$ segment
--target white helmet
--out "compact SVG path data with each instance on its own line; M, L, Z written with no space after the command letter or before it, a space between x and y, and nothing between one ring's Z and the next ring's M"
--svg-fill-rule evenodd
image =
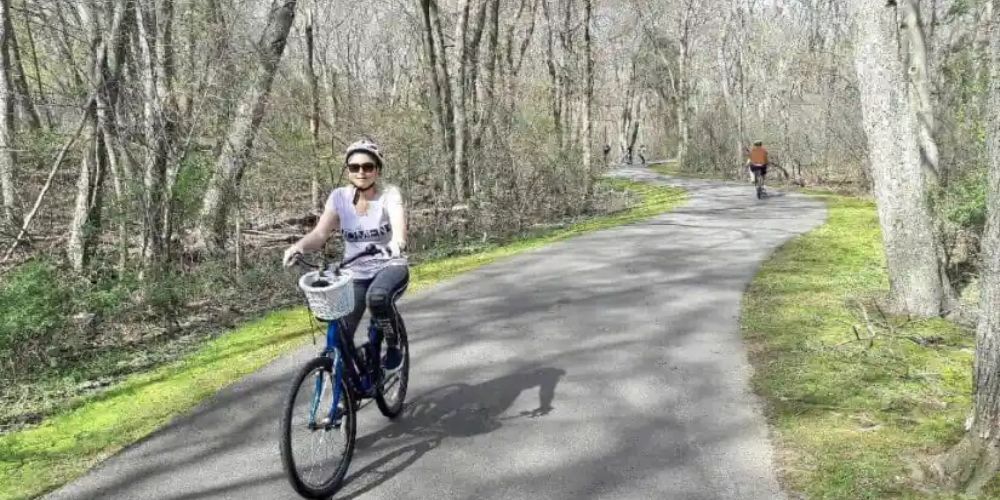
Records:
M349 145L346 150L345 157L345 164L353 153L364 152L376 159L377 167L380 171L384 165L384 159L377 144L368 138L366 137Z

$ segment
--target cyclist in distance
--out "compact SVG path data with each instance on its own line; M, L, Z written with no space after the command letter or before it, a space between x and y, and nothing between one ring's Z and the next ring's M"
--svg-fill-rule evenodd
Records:
M758 175L761 179L761 184L763 184L763 180L766 176L768 164L769 164L768 151L765 149L761 140L758 140L753 143L753 146L749 153L749 157L747 162L747 166L750 170L756 182Z
M386 371L390 373L400 367L402 360L397 334L400 330L395 301L407 287L409 276L408 261L403 254L406 244L406 221L401 191L395 186L378 182L384 167L384 159L377 144L366 138L349 145L344 156L350 185L335 188L329 196L323 212L314 228L285 251L283 261L286 268L294 264L296 256L308 251L320 250L335 230L339 230L344 240L344 259L357 255L374 243L382 250L381 254L361 258L346 267L352 272L355 301L354 311L342 319L348 338L352 338L367 306L378 328L384 336L387 346L383 362Z

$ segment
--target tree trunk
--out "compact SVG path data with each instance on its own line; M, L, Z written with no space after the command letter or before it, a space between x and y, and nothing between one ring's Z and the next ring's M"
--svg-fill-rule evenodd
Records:
M106 54L107 61L102 77L107 83L95 93L97 124L114 190L116 213L115 221L118 235L119 254L118 269L124 272L128 256L128 240L129 236L126 220L128 205L127 187L124 178L131 167L126 161L128 155L118 153L124 150L121 145L116 117L118 106L120 81L125 62L126 32L132 30L133 12L133 3L126 0L115 0L113 10L112 32L104 44L112 47Z
M1000 29L1000 0L992 0L994 9L992 19L993 28L990 35L990 63L989 106L987 112L987 146L989 158L989 168L987 192L987 219L982 242L980 313L976 336L976 349L973 372L974 398L971 426L964 438L935 464L939 477L951 488L976 496L1000 469L1000 306L1000 241Z
M83 87L83 80L81 76L81 71L75 60L74 53L74 48L70 42L70 38L67 34L68 30L68 24L63 13L62 2L54 2L56 16L62 28L56 44L61 56L70 68L71 79L70 84L74 87L73 91Z
M470 6L471 0L465 0L456 33L456 41L459 45L458 69L454 84L456 97L454 101L454 155L452 169L452 183L456 200L461 201L466 199L465 162L465 150L467 134L467 121L466 112L467 90L466 79L470 61L470 48L467 34L470 14Z
M101 167L99 154L101 149L98 145L101 141L98 135L93 105L87 113L90 118L87 127L87 134L76 187L75 205L67 242L67 254L71 267L79 273L88 265L93 249L93 245L100 228L100 195L103 185L104 171Z
M541 0L534 0L530 8L527 31L520 43L516 45L514 34L516 26L524 10L526 0L522 0L515 20L508 27L505 58L506 64L506 99L503 104L505 109L512 108L516 90L516 78L520 72L526 51L533 36L536 23L538 5Z
M99 230L99 198L94 195L100 192L103 182L103 170L99 165L100 141L96 115L97 100L95 95L95 100L88 103L86 112L87 120L85 139L77 182L73 216L69 227L66 251L71 267L79 273L87 266L92 253L94 241ZM102 91L106 49L101 36L101 29L98 8L89 1L78 4L90 39L91 67L91 78L95 85L95 93Z
M442 121L445 150L453 162L453 157L455 142L455 137L452 125L454 119L453 112L453 96L450 83L450 74L445 39L436 1L430 0L430 22L438 41L436 45L437 51L436 57L437 63L436 69L438 81L441 82L442 96L442 108L443 112Z
M593 171L592 160L592 153L593 141L592 136L593 114L594 66L594 61L591 42L592 0L584 0L584 36L585 66L584 110L583 129L582 133L583 139L583 168L588 176L587 187L588 197L593 196L594 180L597 174Z
M167 252L167 243L171 234L170 215L171 192L176 174L168 171L174 140L173 111L173 51L172 36L173 0L148 0L137 5L137 12L144 98L143 103L144 131L146 144L143 171L144 196L143 201L143 243L142 247L143 277L161 263Z
M445 130L448 126L445 120L443 88L447 83L440 80L438 72L438 55L435 36L434 25L431 15L431 5L434 0L421 0L420 2L424 31L422 38L424 67L427 80L431 91L428 95L431 114L431 123L434 134L440 144L442 153L447 153L449 149L446 138Z
M155 59L157 106L156 111L160 115L159 122L161 129L157 145L157 153L162 156L162 162L165 166L164 182L160 211L162 211L159 238L162 243L161 255L152 256L148 262L155 262L162 258L169 256L173 230L173 218L174 192L181 165L176 153L178 142L177 132L179 109L174 90L175 70L174 17L174 0L158 0L156 6Z
M557 145L561 151L563 147L563 129L562 100L564 97L561 92L562 88L560 76L561 72L557 66L555 54L554 41L554 25L548 4L548 0L541 0L543 13L546 23L547 29L546 52L546 65L550 79L550 103Z
M224 247L228 209L236 189L241 181L260 123L263 118L266 104L277 67L283 54L289 30L294 19L296 0L285 0L270 12L266 31L258 48L259 58L253 71L250 88L243 95L224 142L202 205L199 224L195 236L197 246L216 251Z
M37 87L38 97L42 102L46 102L45 97L40 69L33 33L31 26L32 22L26 22L25 27L31 58L33 68L35 75ZM53 128L53 120L51 112L46 105L45 110L46 122L49 129ZM22 0L21 8L26 11L27 0Z
M632 116L631 129L628 133L628 148L632 153L632 158L634 159L638 152L635 147L638 137L640 127L643 102L642 96L641 95L636 98L636 100L634 116Z
M0 0L0 51L0 107L0 164L0 197L3 207L3 222L13 229L20 226L20 216L15 197L14 180L14 170L16 163L16 157L14 151L15 145L14 100L14 94L11 83L7 48L10 36L9 9L9 0Z
M938 183L944 178L940 169L938 148L934 138L935 124L929 74L928 51L926 38L920 12L919 0L904 0L902 3L907 50L905 56L907 61L911 96L911 105L917 120L917 131L921 154L921 163L928 181L934 184Z
M31 97L31 93L29 88L27 82L21 58L20 49L10 16L8 15L5 20L9 34L9 47L11 74L12 81L17 92L17 102L20 109L22 117L30 130L35 132L41 128L41 121L36 107Z
M678 81L677 90L676 109L678 133L678 141L677 160L682 169L687 159L690 140L689 118L688 115L689 110L687 84L688 48L686 42L682 41L678 43L679 56L678 61Z
M483 86L483 97L481 101L481 111L478 115L476 129L472 142L472 150L481 154L483 139L488 128L495 130L495 114L497 106L497 74L501 59L499 26L500 22L500 0L492 0L489 4L489 13L487 25L489 29L485 51L484 61L485 81ZM468 177L470 181L469 193L474 196L480 191L481 168L479 160L471 164L466 164Z
M311 204L314 209L319 210L323 208L319 177L320 164L319 157L319 145L320 93L314 63L314 15L311 9L307 14L305 30L306 56L305 70L310 93L310 105L309 126L311 137L312 160L310 164L311 176Z
M896 31L893 10L881 2L854 0L850 3L856 24L855 43L856 67L862 99L863 121L867 135L874 182L874 190L884 242L893 303L901 311L920 316L932 316L941 314L947 286L938 270L939 243L935 236L927 200L914 119L909 105L905 75L897 54Z
M78 272L82 271L87 265L91 256L95 239L99 230L100 196L95 196L103 187L103 170L99 164L100 140L96 114L97 100L95 95L95 99L88 103L86 133L76 188L73 216L69 227L66 251L71 267ZM104 67L106 63L106 47L102 38L98 7L89 1L78 4L89 38L91 59L90 74L95 86L95 94L103 88Z

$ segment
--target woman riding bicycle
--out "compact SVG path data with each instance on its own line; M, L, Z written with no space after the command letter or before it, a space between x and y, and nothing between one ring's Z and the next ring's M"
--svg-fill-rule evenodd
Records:
M378 183L385 162L377 144L368 139L362 139L346 148L345 165L351 185L334 189L329 196L323 212L314 229L285 251L283 261L286 267L291 266L302 252L319 250L335 230L339 229L344 240L345 259L357 255L373 244L382 250L380 254L360 258L347 267L352 273L355 297L362 300L355 300L354 311L342 319L348 338L352 338L367 305L387 344L383 367L390 373L402 364L402 355L398 345L399 324L395 301L407 287L409 277L408 262L403 254L406 244L406 219L401 193L397 187Z
M758 176L762 179L766 176L769 163L769 155L767 150L763 145L763 141L757 140L753 142L753 147L749 152L749 157L745 166L749 168L755 180L756 180Z

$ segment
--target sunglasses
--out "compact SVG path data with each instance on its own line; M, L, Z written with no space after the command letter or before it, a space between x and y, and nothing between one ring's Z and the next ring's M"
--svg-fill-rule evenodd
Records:
M362 170L366 173L373 173L376 169L376 164L369 162L359 164L357 163L351 163L347 164L347 168L350 173L357 173Z

